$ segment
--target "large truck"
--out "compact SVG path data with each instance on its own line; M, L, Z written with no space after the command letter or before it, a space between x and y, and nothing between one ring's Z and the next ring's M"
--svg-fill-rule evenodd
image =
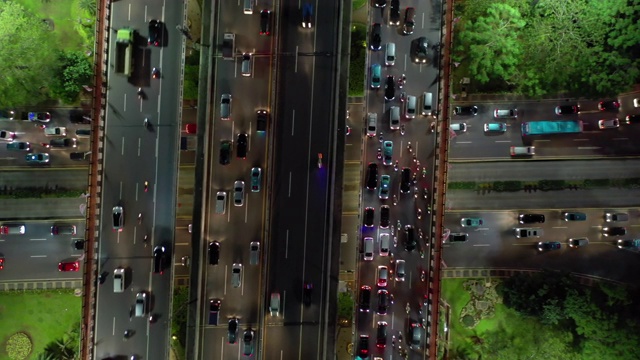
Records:
M233 33L224 33L222 47L222 53L223 59L228 60L232 60L234 59L235 49L235 34Z
M522 136L530 135L562 134L581 133L583 129L582 121L578 120L548 121L543 120L539 121L535 121L523 122L521 126Z
M115 59L115 72L122 74L128 77L131 76L133 69L133 52L134 30L130 28L122 28L117 31Z

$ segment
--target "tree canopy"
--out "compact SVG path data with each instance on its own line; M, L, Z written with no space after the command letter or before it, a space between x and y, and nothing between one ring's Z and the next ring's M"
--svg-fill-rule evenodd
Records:
M28 101L33 104L45 99L47 94L42 90L48 87L51 76L56 65L54 48L50 46L52 39L52 35L46 23L42 20L29 13L20 5L10 1L0 2L0 73L3 77L0 81L0 107L11 107L24 104Z
M455 14L462 20L454 26L456 31L454 57L455 61L468 61L468 75L481 84L486 84L506 88L515 86L516 91L532 96L565 92L594 97L616 94L629 88L640 79L640 27L636 25L640 17L640 8L630 2L614 0L539 0L531 3L518 0L499 1L479 0L464 3L460 12Z

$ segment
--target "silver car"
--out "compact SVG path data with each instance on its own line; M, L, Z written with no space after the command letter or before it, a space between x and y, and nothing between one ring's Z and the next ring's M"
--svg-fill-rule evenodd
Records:
M377 132L377 113L368 113L367 116L367 136L371 137L375 137Z
M234 205L237 206L242 206L244 203L244 189L245 185L244 181L237 180L234 184Z
M232 265L231 280L232 285L235 289L241 286L242 268L242 264L235 263Z
M222 120L230 120L231 110L231 105L232 99L231 94L223 94L221 98L220 109L220 115Z

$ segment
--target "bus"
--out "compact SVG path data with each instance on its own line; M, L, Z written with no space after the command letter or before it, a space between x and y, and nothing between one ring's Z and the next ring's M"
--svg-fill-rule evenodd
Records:
M523 122L521 126L522 136L529 135L561 134L581 133L583 129L582 121L578 120L565 120L561 121L551 120L548 121L544 120L536 121Z

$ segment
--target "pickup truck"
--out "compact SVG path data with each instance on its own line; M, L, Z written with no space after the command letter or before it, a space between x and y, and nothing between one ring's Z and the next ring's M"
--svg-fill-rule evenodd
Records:
M45 136L65 136L67 135L65 127L46 127L45 126L44 131Z
M224 60L232 60L234 59L235 49L235 34L233 33L224 33L222 47L222 55Z

